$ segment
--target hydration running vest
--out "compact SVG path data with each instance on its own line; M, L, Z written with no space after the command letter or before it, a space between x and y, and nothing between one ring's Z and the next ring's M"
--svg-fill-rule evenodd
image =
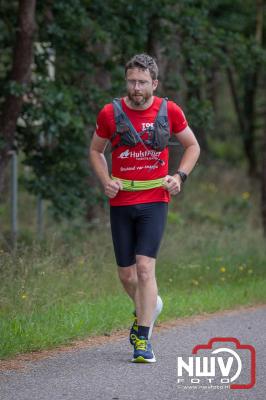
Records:
M116 145L112 145L112 151L120 146L125 145L130 147L134 146L139 143L143 143L144 147L148 146L157 151L161 151L167 147L170 137L170 131L168 118L167 105L167 98L163 98L157 115L154 123L152 127L147 128L146 130L141 132L137 132L130 120L122 108L121 99L115 98L112 103L113 103L114 112L116 128L116 132L112 135L111 140L111 144L117 135L120 135L120 140ZM142 135L148 131L148 139L142 139Z

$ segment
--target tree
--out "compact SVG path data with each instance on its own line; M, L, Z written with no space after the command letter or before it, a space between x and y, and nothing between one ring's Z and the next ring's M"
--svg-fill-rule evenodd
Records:
M263 138L262 155L262 167L261 188L261 206L262 220L262 224L265 238L266 236L266 106L265 104L264 124L264 134ZM265 83L265 78L264 81Z
M1 145L0 154L0 194L3 189L3 183L5 170L10 158L10 151L15 147L15 134L17 121L22 109L23 101L23 96L27 93L31 77L31 68L33 57L33 48L34 34L36 29L35 20L35 14L36 0L19 0L18 17L18 26L14 48L14 52L12 66L8 83L7 91L0 116Z
M263 6L263 0L259 0L255 2L247 0L246 2L236 1L232 4L225 2L222 11L213 15L216 25L221 31L223 38L223 43L222 47L226 57L225 64L227 74L238 123L239 131L242 138L244 151L248 162L248 171L251 177L258 175L258 161L256 145L256 134L257 112L256 108L258 93L258 85L260 70L265 58L265 50L262 46Z

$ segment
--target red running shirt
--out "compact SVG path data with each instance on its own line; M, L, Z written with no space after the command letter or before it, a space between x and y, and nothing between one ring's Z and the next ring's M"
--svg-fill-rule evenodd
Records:
M169 152L167 147L162 152L153 150L149 147L145 148L142 143L138 143L135 147L120 146L112 152L112 175L118 178L130 180L150 180L165 177L168 173L168 162ZM168 191L161 187L157 188L133 192L120 190L114 199L110 199L110 205L114 206L127 205L155 202L169 202L170 197ZM123 110L127 115L137 132L144 131L154 123L162 101L162 98L154 96L154 100L151 106L144 110L134 110L129 108L123 99L121 100ZM111 103L104 106L97 118L96 133L100 138L110 139L113 135L116 129L113 106ZM184 114L180 107L171 101L168 101L168 115L170 130L171 134L183 131L188 125ZM114 146L119 140L118 134L113 142ZM147 139L147 133L143 133L142 139ZM158 162L159 158L163 162Z

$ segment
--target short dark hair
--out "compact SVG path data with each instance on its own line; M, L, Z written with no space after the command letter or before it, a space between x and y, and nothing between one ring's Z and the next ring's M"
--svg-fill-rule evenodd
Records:
M138 54L134 56L126 63L125 68L125 73L126 75L128 69L138 68L143 70L147 70L148 69L153 80L156 80L158 77L158 67L155 61L152 57L148 55L143 53L144 54Z

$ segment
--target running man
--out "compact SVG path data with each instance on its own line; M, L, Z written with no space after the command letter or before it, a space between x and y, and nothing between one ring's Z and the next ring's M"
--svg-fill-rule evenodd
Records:
M96 128L90 145L90 160L97 175L110 202L110 216L112 236L119 277L125 290L133 301L135 308L135 319L130 331L130 342L134 347L133 362L145 362L150 363L156 361L150 340L154 323L162 308L162 301L158 293L155 272L155 264L167 217L168 205L171 196L179 193L183 184L197 162L200 152L199 145L192 131L189 127L184 114L178 105L171 101L153 95L158 85L158 68L154 59L145 53L134 56L125 66L125 75L127 95L104 106L98 115ZM175 135L184 148L183 156L173 176L168 175L168 142L170 135ZM112 144L112 170L110 176L104 153L108 142Z

